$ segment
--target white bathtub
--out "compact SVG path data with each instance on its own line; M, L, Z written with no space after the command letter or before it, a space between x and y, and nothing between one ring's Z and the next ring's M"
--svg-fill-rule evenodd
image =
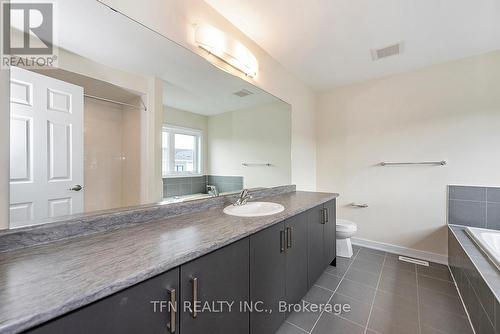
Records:
M466 232L471 238L488 257L494 263L496 267L500 270L500 231L479 228L467 227Z

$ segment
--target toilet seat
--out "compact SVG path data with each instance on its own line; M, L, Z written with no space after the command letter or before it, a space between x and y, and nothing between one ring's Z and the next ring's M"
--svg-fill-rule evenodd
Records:
M343 219L337 219L336 222L336 231L339 232L355 233L357 230L357 225L353 222Z

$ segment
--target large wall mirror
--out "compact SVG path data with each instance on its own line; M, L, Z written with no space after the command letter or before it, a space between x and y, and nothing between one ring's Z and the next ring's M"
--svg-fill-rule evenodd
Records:
M221 70L200 56L93 0L61 0L56 2L58 66L52 69L11 67L10 140L10 229L59 220L63 217L160 202L165 204L237 192L244 188L266 187L291 184L291 109L289 105L238 77ZM13 32L11 39L23 39L21 33ZM13 28L21 23L12 20Z

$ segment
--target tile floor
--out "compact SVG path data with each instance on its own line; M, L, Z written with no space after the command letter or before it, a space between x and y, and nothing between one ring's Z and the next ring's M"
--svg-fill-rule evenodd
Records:
M350 304L351 308L350 312L343 312L337 315L327 312L308 312L292 313L276 334L446 334L469 334L473 333L447 266L432 263L427 267L399 261L397 255L370 249L355 247L354 255L351 259L337 258L337 267L328 268L303 299L308 303Z

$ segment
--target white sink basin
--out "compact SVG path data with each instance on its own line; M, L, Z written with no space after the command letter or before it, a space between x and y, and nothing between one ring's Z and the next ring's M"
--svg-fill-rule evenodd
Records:
M285 208L281 205L276 203L268 202L249 202L243 205L237 206L231 205L226 207L223 211L225 214L242 217L253 217L266 216L276 214L282 212Z

